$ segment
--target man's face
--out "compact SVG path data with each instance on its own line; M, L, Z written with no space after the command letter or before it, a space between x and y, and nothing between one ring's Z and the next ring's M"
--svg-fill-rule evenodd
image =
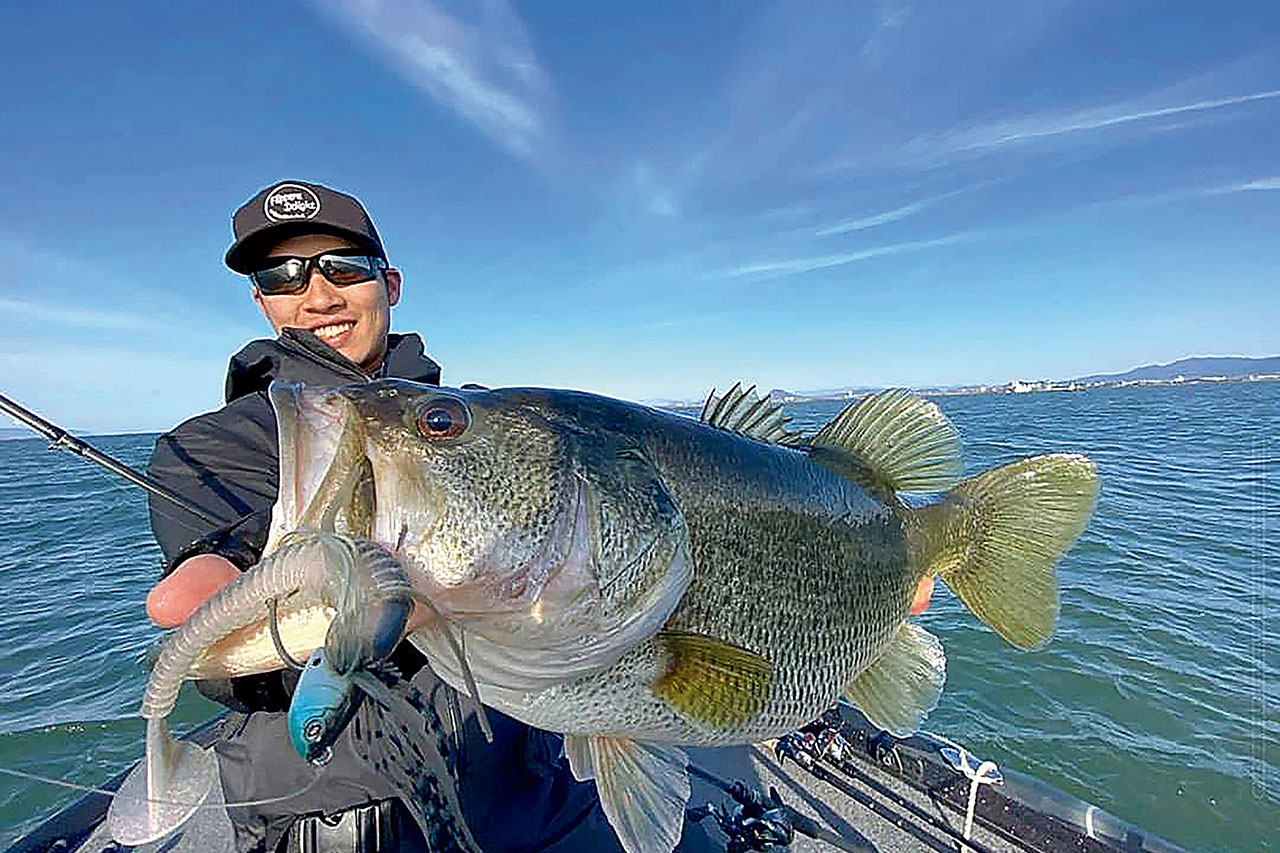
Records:
M397 303L400 295L401 278L397 269L385 269L380 278L363 283L339 287L328 281L313 264L307 288L299 294L265 295L254 288L253 298L277 334L286 327L307 329L351 361L371 372L379 367L385 354L390 323L390 307ZM358 248L355 244L335 236L313 234L294 237L277 244L267 252L266 258L291 256L308 257L327 251Z

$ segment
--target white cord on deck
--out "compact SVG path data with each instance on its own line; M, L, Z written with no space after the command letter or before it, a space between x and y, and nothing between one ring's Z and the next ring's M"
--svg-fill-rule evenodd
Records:
M994 784L999 777L988 775L993 771L997 771L997 765L992 761L988 760L981 763L975 772L971 769L967 761L963 764L963 772L971 781L963 835L966 840L970 839L974 816L977 792L981 784ZM962 853L968 849L962 846Z
M970 787L963 836L965 840L970 840L975 812L976 798L979 786L983 784L1003 784L1003 779L995 762L988 760L983 761L975 768L971 763L971 759L977 761L966 748L943 736L926 732L921 732L929 737L946 744L956 753L954 757L946 755L946 750L939 750L955 768L970 780ZM961 843L960 848L961 853L966 853L970 849Z

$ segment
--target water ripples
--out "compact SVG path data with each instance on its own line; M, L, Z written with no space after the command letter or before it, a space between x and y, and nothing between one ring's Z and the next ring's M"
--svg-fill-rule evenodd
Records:
M1084 452L1098 463L1103 482L1097 515L1060 567L1061 613L1055 640L1032 653L1011 649L942 590L920 622L942 640L949 664L942 702L926 723L983 755L1022 770L1190 848L1208 850L1277 850L1265 818L1279 804L1276 747L1280 740L1276 626L1280 517L1280 384L1224 384L1069 393L938 398L960 433L970 474L1029 455L1057 451ZM99 783L139 756L142 724L134 715L147 675L142 662L157 633L144 619L143 598L160 570L160 556L150 537L144 496L69 455L48 453L39 440L0 442L0 670L8 681L0 699L0 764L84 782ZM75 795L36 784L0 785L0 818L17 833ZM141 468L151 451L149 436L96 439L99 448ZM815 429L843 407L837 401L794 406L792 428ZM215 710L193 691L184 691L175 718L192 724Z

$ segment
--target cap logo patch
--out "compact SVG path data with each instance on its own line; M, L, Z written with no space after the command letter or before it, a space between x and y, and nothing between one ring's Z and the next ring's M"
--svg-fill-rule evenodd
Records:
M303 220L315 218L319 213L321 205L318 196L310 188L294 184L282 184L268 194L264 202L264 212L267 219L274 222L294 220Z

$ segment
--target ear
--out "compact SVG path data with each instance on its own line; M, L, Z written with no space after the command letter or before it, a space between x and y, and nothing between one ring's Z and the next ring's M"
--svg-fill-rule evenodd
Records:
M252 297L263 316L276 334L278 335L283 327L276 322L268 311L268 307L264 298L256 286L251 288Z
M250 287L252 299L255 303L264 317L270 323L271 318L268 314L265 302L261 294L256 286L252 286Z
M386 282L388 306L394 306L398 303L401 293L402 278L399 270L393 267L389 267L384 270L384 277Z

